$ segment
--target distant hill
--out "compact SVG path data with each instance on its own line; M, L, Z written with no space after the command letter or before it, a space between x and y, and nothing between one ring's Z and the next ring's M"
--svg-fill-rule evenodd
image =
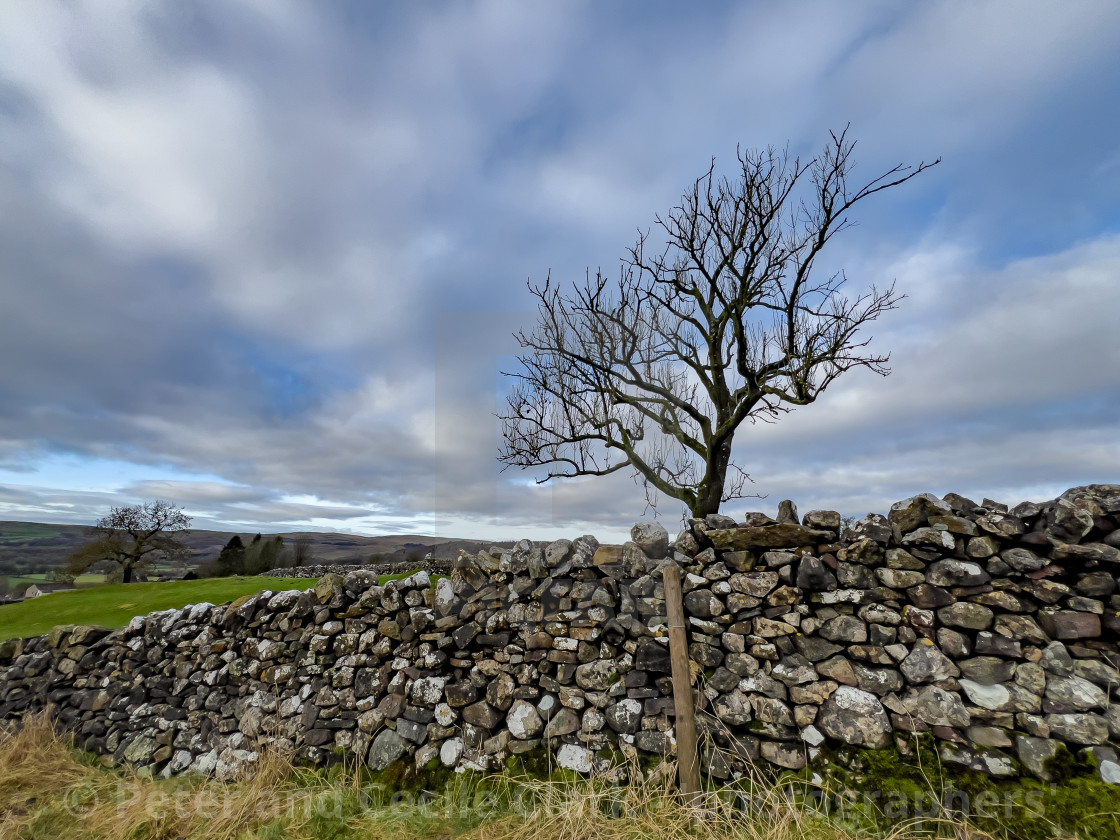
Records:
M289 547L297 536L311 540L311 553L315 564L342 564L367 562L374 554L386 559L404 559L410 555L432 553L435 558L454 558L460 549L473 553L492 545L511 546L512 542L496 542L438 538L420 535L396 535L373 537L321 532L300 532L261 535L265 537L281 536ZM91 530L88 526L10 521L0 521L0 575L40 573L60 567L71 553L89 538ZM196 567L217 556L221 549L237 532L223 532L192 529L182 537L190 552L189 566ZM242 533L241 538L247 545L255 533Z

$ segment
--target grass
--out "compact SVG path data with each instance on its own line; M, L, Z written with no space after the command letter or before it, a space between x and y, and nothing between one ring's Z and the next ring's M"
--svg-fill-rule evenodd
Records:
M0 641L12 638L26 638L47 633L55 626L67 624L90 625L114 628L124 626L133 616L204 602L219 604L261 591L305 590L314 586L317 581L313 578L254 576L237 576L186 581L152 582L81 586L76 589L57 592L0 607ZM406 577L412 572L379 576L379 583Z
M125 625L134 616L195 603L208 602L217 604L233 600L245 595L268 589L275 591L310 588L316 584L315 579L270 577L230 577L184 581L111 584L58 592L0 607L0 639L37 636L49 632L52 627L62 624L93 625L114 628Z
M6 524L0 532L0 544L25 542L43 539L49 539L59 536L63 530L57 525L34 523L21 523L11 522Z
M7 578L9 585L13 587L24 583L29 584L45 582L52 580L49 573L35 573L22 575L2 576ZM103 584L108 576L103 573L86 573L77 576L74 581L75 586L79 588Z
M282 754L264 752L252 778L228 784L190 775L167 780L147 778L127 770L106 768L94 757L74 750L67 741L55 735L44 717L35 716L18 729L0 730L0 837L16 840L44 840L64 837L82 840L281 840L558 840L867 840L915 840L935 833L958 840L979 840L988 836L958 821L927 822L922 830L908 823L874 835L803 806L777 786L754 788L748 809L737 807L742 799L711 792L700 810L685 807L674 793L668 772L616 785L557 773L546 779L506 774L499 776L454 775L446 788L419 796L397 794L379 787L367 771L336 765L328 771L294 768Z

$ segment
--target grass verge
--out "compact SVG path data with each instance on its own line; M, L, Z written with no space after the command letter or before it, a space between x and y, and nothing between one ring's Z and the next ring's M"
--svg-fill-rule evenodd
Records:
M16 840L44 840L64 837L79 840L281 840L451 840L748 840L914 840L931 835L971 840L990 837L960 821L936 819L870 831L808 807L785 787L763 784L709 792L701 810L685 808L674 793L667 773L614 785L553 772L548 778L522 777L512 773L495 776L455 775L439 794L394 792L376 784L374 775L337 764L328 771L295 769L281 754L262 754L252 778L227 785L196 776L150 779L127 770L106 768L94 757L76 751L40 716L28 719L23 727L0 731L0 837Z

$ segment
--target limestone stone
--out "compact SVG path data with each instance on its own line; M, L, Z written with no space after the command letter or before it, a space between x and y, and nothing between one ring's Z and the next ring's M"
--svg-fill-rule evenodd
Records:
M1012 679L1016 673L1017 668L1016 664L997 657L989 656L978 656L970 659L960 660L958 664L961 672L965 678L984 685L993 685L1006 682Z
M609 707L605 712L606 722L611 729L621 734L634 734L640 729L643 711L642 705L638 700L627 698Z
M1056 640L1073 640L1087 638L1098 638L1101 634L1101 621L1099 616L1091 613L1068 611L1044 611L1039 614L1038 622L1047 635Z
M669 535L664 526L657 522L635 524L631 530L631 540L649 557L656 560L664 558L668 554Z
M537 737L542 731L545 725L534 705L526 700L519 699L514 701L506 716L506 722L509 733L514 738L520 740L526 740Z
M839 512L830 510L814 510L806 513L802 519L802 524L808 527L816 529L838 531L841 524L841 517Z
M751 526L709 530L707 536L715 548L720 551L749 550L760 548L782 548L792 546L812 545L829 542L833 538L831 532L792 524L773 524L775 525Z
M876 749L887 746L890 742L891 724L886 712L878 698L873 694L851 686L841 685L822 706L815 725L827 735L848 744Z
M1053 737L1075 744L1086 745L1099 745L1107 743L1109 736L1108 719L1103 715L1087 713L1068 713L1064 714L1049 714L1044 717Z
M1098 709L1104 711L1108 704L1108 696L1104 690L1085 679L1077 676L1068 676L1064 677L1055 677L1047 681L1044 698L1066 708L1061 711L1082 712Z
M1011 692L1004 684L988 685L976 682L963 677L958 682L971 703L981 708L993 711L1009 711L1013 706Z
M938 617L942 623L951 627L958 627L971 630L984 630L990 627L994 619L994 613L990 608L974 603L960 601L940 609L937 613Z
M901 541L903 546L946 551L952 551L955 547L955 539L950 531L929 527L921 527L905 535Z
M822 626L819 632L822 637L833 642L862 643L867 641L867 625L855 616L841 615L831 619Z
M1070 501L1066 499L1058 499L1054 505L1047 513L1045 533L1050 540L1056 543L1077 543L1093 528L1093 516L1087 511L1076 506Z
M1002 560L1017 571L1022 572L1034 571L1040 569L1048 563L1044 558L1040 557L1030 550L1023 548L1012 548L1002 551L999 556Z
M876 568L875 575L883 585L893 589L908 589L925 583L927 577L923 572L884 568Z
M383 729L374 739L370 747L367 762L373 770L380 770L384 769L404 755L407 749L407 743L394 729Z
M557 765L562 768L585 774L590 774L593 768L594 753L589 749L573 744L562 744L556 755Z
M811 591L823 591L835 589L838 584L837 576L825 566L820 558L812 556L807 556L802 559L798 566L796 582L799 588Z
M615 662L608 660L598 660L580 665L575 670L575 679L578 686L586 690L606 691L618 676L618 670Z
M549 737L566 735L579 731L581 724L580 716L572 708L562 707L550 719L544 729L544 736Z
M985 559L993 556L999 551L999 544L997 540L991 536L986 534L970 538L967 543L966 550L967 556L974 559Z
M990 582L990 576L978 565L972 562L953 559L945 559L934 562L927 568L926 575L927 582L936 586L950 587L967 586L977 586Z
M752 708L746 695L737 690L717 696L713 702L713 712L718 719L728 725L745 725L752 720Z
M960 670L929 640L921 639L912 647L910 654L900 663L900 669L904 677L912 684L939 682L947 678L960 676Z
M791 500L783 500L779 503L777 521L780 524L786 524L801 525L800 521L795 503Z
M888 516L888 520L897 533L912 531L926 524L930 516L951 515L953 511L948 504L930 493L923 493L895 503L891 506Z

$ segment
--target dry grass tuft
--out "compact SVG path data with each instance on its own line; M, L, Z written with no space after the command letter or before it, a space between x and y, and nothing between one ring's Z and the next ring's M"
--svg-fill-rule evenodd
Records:
M20 727L0 728L0 838L7 840L119 840L345 840L446 840L453 837L468 840L866 840L870 835L805 806L785 790L757 782L706 794L700 808L684 807L668 774L647 778L631 767L630 782L616 785L599 780L544 780L510 777L456 776L441 795L410 796L379 789L360 768L336 766L329 772L294 768L287 756L268 752L259 757L253 777L229 784L191 775L174 779L152 779L128 770L104 768L96 757L76 751L42 715L27 718ZM986 836L956 821L927 822L921 826L901 826L875 840L908 840L933 833L962 840L980 840Z

